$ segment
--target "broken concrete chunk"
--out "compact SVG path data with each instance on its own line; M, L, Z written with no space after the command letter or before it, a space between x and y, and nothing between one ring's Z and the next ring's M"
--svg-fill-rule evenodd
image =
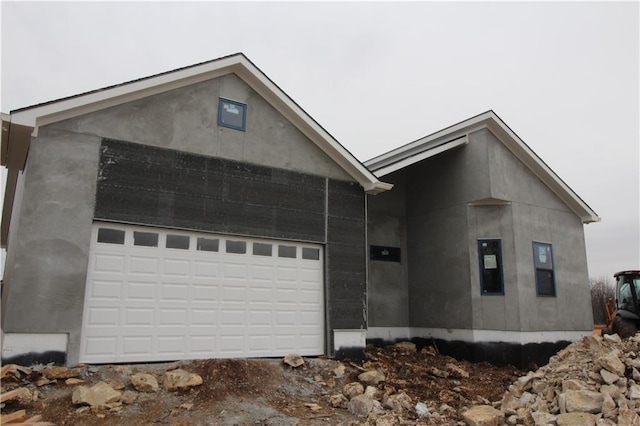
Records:
M612 373L616 374L619 376L623 376L625 371L625 366L619 357L619 350L613 350L606 355L601 357L597 358L596 363L600 367L605 369Z
M356 396L364 394L364 387L361 383L357 382L350 382L352 383L347 383L343 388L343 394L349 399L351 399Z
M122 394L121 392L114 390L111 386L104 382L98 382L97 384L91 387L83 386L78 386L74 391L72 395L72 402L76 405L88 405L94 407L100 407L118 400Z
M415 352L417 351L416 346L414 343L407 341L402 341L404 342L399 342L393 345L393 347L399 351L406 352Z
M469 426L499 426L505 423L505 414L502 412L488 405L481 405L473 407L462 414L465 421Z
M450 376L450 377L457 378L467 378L469 377L469 373L467 371L453 363L447 363L445 367L448 372L449 372Z
M295 354L289 354L284 357L283 362L288 365L294 368L300 367L300 366L304 364L304 360L301 355Z
M42 375L48 379L52 380L55 379L65 379L72 378L80 376L80 370L77 368L72 368L56 366L46 367L42 370Z
M578 425L585 426L595 426L596 422L596 417L592 414L585 413L579 412L571 413L562 414L557 417L556 422L558 426L574 426Z
M370 370L359 375L358 378L360 381L368 385L375 385L386 380L386 378L384 374L377 370Z
M565 393L565 403L567 412L596 413L600 412L604 399L603 395L598 392L586 390L580 390L576 391L572 390Z
M330 400L332 407L336 408L340 408L347 409L348 407L349 401L347 397L345 395L341 394L333 394L335 395L331 395Z
M616 374L612 373L605 369L601 369L600 372L602 379L606 384L612 384L618 381L621 378Z
M159 387L157 380L153 375L145 373L137 373L130 376L130 381L136 390L140 392L153 393L158 391Z
M340 364L339 366L332 370L336 378L340 378L344 376L346 369L345 365L344 364Z
M32 372L32 370L28 368L20 366L16 364L8 364L1 367L0 372L0 379L4 380L11 379L20 379L22 375L29 376Z
M194 373L191 373L185 370L181 369L174 370L165 372L164 383L164 388L169 391L184 390L197 386L201 385L203 382L202 377Z
M401 412L404 410L409 410L414 406L411 399L406 393L402 392L390 396L384 400L383 406L395 412Z

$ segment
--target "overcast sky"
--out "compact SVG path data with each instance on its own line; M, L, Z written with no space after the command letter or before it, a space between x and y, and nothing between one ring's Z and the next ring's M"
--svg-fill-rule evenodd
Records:
M570 186L602 217L602 222L585 226L590 277L610 276L618 270L640 268L639 81L639 2L610 2L530 3L516 2L306 3L144 2L140 3L52 2L41 3L1 1L1 110L7 114L11 110L143 77L242 51L268 76L362 162L377 155L485 111L492 109Z

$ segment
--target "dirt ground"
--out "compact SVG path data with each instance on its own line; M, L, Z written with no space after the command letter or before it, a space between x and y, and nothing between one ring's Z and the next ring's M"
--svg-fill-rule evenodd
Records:
M118 407L100 409L76 406L72 402L72 393L79 384L67 384L64 378L45 384L36 368L28 377L15 378L5 377L2 383L2 393L25 386L38 396L29 402L14 400L3 403L2 415L25 408L27 417L42 414L42 420L59 425L140 425L160 424L175 425L297 425L336 424L351 425L366 424L368 418L355 416L347 408L333 408L330 396L341 393L344 385L358 380L358 375L366 370L376 369L385 374L386 380L378 384L379 396L405 392L411 399L412 408L393 413L387 410L391 424L458 424L462 419L461 412L470 405L498 401L511 383L527 372L511 367L496 367L486 363L473 364L437 354L433 348L426 347L420 351L407 351L394 346L379 348L368 346L366 362L339 361L322 358L305 358L305 364L295 369L283 363L281 359L211 359L173 363L85 366L79 368L79 377L88 387L102 380L129 396L130 400ZM162 387L164 372L177 367L202 376L203 384L182 392L169 392ZM161 387L157 393L136 392L128 378L138 372L154 374ZM419 419L414 408L417 402L425 403L430 413L441 413L436 419L425 416ZM343 375L334 372L341 364L345 366ZM376 424L375 419L369 418L369 424Z

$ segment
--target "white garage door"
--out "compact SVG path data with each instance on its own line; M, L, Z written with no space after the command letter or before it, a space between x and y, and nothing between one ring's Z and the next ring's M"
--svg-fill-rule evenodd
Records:
M90 363L161 361L183 359L280 356L294 352L303 355L324 354L323 256L321 246L299 243L245 238L96 222L93 229L84 309L80 361Z

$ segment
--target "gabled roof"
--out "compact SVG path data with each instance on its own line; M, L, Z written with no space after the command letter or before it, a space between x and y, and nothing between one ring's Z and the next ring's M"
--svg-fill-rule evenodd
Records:
M580 217L583 223L588 223L600 221L598 215L521 139L492 111L490 110L393 150L366 161L365 165L376 174L379 178L438 154L469 143L468 134L486 127L533 173L573 211Z
M11 156L13 139L12 130L17 129L31 128L33 136L37 136L39 127L56 122L196 83L229 74L234 73L275 108L359 183L363 186L368 193L377 193L391 189L392 185L381 182L360 162L259 69L241 52L232 55L140 79L73 96L12 111L9 116L3 115L3 135L2 164L7 165L7 158Z

